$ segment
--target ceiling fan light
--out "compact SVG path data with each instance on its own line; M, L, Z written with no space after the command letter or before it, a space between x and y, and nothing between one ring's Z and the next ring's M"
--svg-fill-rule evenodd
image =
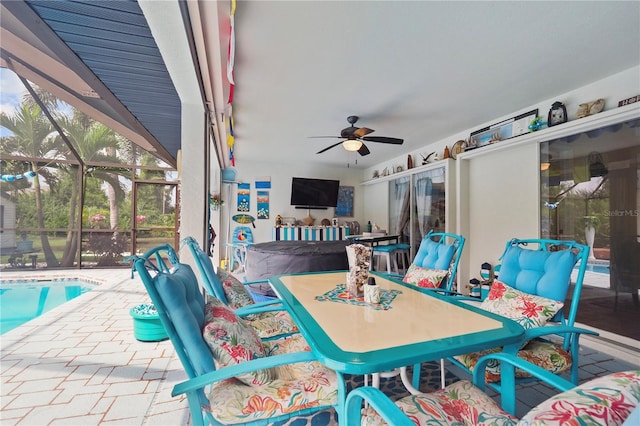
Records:
M363 144L362 142L358 140L353 139L351 140L345 140L342 144L345 150L349 151L354 152L358 151L362 146Z

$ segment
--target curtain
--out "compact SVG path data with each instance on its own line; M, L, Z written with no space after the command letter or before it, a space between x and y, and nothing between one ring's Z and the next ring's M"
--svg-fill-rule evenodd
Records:
M435 225L435 220L432 216L432 192L433 184L431 178L427 177L422 177L417 179L415 185L416 205L418 228L418 232L421 237L426 235L427 231Z
M390 182L390 201L389 205L390 211L390 230L392 230L400 236L400 241L408 241L410 213L409 207L410 193L410 177L403 177Z

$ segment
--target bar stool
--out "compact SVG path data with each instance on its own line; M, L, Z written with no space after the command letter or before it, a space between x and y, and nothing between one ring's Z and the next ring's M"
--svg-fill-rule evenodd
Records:
M396 248L396 256L399 256L402 261L402 273L406 273L407 270L410 264L410 248L411 248L410 244L400 243L399 244L395 244Z
M384 258L386 261L387 271L388 275L393 273L398 274L397 249L397 244L390 244L386 245L380 245L374 246L372 251L372 255L371 270L375 261L379 265L380 258ZM392 261L393 265L394 271L392 271Z

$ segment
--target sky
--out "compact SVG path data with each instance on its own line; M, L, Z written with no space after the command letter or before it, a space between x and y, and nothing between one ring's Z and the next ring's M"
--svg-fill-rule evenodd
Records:
M0 68L0 112L11 113L19 104L23 96L27 91L18 77L11 71L4 68Z
M5 68L0 68L0 112L11 114L13 113L20 103L23 96L28 92L16 74ZM0 137L3 136L11 135L11 133L3 127L0 127Z

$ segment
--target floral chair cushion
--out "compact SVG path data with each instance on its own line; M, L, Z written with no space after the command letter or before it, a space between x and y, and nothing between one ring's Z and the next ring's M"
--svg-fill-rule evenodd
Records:
M255 303L251 295L244 285L232 274L222 268L218 268L217 275L222 284L223 291L227 299L228 305L233 309L237 309L245 306L254 304Z
M396 405L416 424L423 425L506 425L516 425L518 420L501 409L499 405L483 392L476 388L470 381L463 380L454 383L443 389L427 394L412 395L396 401ZM362 425L373 426L381 426L386 424L373 408L369 407L364 409L362 420Z
M259 337L253 327L237 316L231 309L218 299L212 298L207 303L203 336L213 355L216 368L237 364L254 359L266 356L266 352ZM265 369L238 376L237 379L249 385L261 385L273 380L274 374L270 369Z
M419 287L428 288L438 288L444 279L448 274L448 270L443 270L424 268L411 263L403 279L403 282L415 285Z
M304 362L290 365L275 367L275 379L260 386L260 391L256 393L256 386L248 386L238 381L232 380L227 380L213 385L209 396L212 414L215 419L224 424L233 422L237 423L239 418L243 419L247 422L281 415L300 408L330 406L337 403L337 377L336 373L317 362ZM267 354L272 355L311 350L302 336L298 334L285 338L264 342Z
M298 333L299 329L287 311L270 311L249 315L242 318L246 321L254 328L261 339L266 339L293 333Z
M527 293L513 288L498 280L494 280L488 295L479 307L485 310L514 320L526 329L542 327L565 305L562 302L556 301L536 295Z
M468 381L459 381L433 393L408 396L396 401L396 405L417 425L520 425L524 426L563 425L622 425L640 402L640 370L634 370L609 374L592 380L567 391L555 395L533 408L519 420L503 411L495 401ZM372 407L363 409L362 425L373 426L387 425Z
M568 370L571 366L572 360L570 352L563 349L561 344L554 344L548 341L540 339L533 339L526 344L523 348L519 350L517 356L543 368L551 373L558 374ZM471 371L473 371L479 358L490 353L501 352L501 348L490 349L453 357ZM496 360L489 360L485 373L485 379L487 383L500 382L500 363ZM516 369L516 378L531 377L529 373Z
M614 373L595 379L552 397L532 409L521 420L521 424L526 425L568 424L583 425L591 424L614 425L621 425L640 402L640 370Z

